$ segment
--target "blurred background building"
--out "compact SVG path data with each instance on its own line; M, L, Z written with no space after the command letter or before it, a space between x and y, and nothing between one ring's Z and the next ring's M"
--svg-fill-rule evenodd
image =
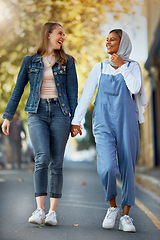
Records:
M145 63L145 68L147 71L147 76L146 73L144 79L148 100L148 106L146 110L145 117L145 123L140 126L141 134L141 148L139 160L139 164L149 167L153 167L160 166L160 0L144 0L144 13L147 19L147 26L148 48L148 57Z

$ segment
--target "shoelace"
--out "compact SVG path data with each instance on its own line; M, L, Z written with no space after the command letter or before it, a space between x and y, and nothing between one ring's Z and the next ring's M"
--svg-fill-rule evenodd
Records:
M37 209L31 214L34 215L38 213L40 216L40 211L41 210Z
M114 208L114 211L113 209L109 209L106 217L108 218L111 217L109 218L115 217L116 212Z
M47 217L52 215L55 216L55 213L54 212L50 212L45 216Z
M126 222L129 224L133 225L133 219L131 217L127 216L126 215L124 219L126 219Z

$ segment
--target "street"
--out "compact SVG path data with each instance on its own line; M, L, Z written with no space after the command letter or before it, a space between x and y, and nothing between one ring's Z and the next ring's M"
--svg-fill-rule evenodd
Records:
M64 161L64 175L63 196L59 203L57 214L58 226L56 227L51 227L43 225L39 226L28 223L28 219L36 207L34 196L33 181L33 164L28 168L23 168L20 170L0 170L0 240L39 240L44 239L48 240L52 239L57 240L99 240L97 239L104 240L108 239L119 240L139 240L143 239L148 240L156 240L160 239L160 200L155 199L136 185L136 205L130 210L130 216L134 219L134 223L136 227L136 233L129 233L118 230L118 221L117 221L114 229L110 230L103 229L101 225L107 209L110 206L104 202L104 191L98 175L96 171L96 162L76 162ZM118 179L118 190L117 203L119 207L121 206L120 183ZM45 204L46 214L49 207L49 199L47 196Z

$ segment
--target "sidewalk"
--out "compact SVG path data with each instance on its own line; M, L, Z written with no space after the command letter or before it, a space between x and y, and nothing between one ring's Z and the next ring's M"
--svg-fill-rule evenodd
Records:
M136 183L140 184L142 187L154 193L158 196L160 197L160 167L153 168L151 169L146 169L148 168L138 166L137 168L136 166L136 173L135 175Z

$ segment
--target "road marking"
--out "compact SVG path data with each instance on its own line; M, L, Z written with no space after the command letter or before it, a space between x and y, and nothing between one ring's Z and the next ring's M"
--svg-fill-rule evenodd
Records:
M152 221L156 227L160 230L160 220L158 220L158 219L148 208L137 199L135 199L135 203L142 211L146 213L146 214Z
M87 201L89 202L86 201L76 200L67 199L65 198L61 201L63 202L67 203L66 202L79 204L83 204L88 205L86 204L91 205L101 205L106 208L107 211L107 208L106 203L94 202Z
M82 195L70 194L66 195L70 198L79 198L77 199L84 197Z
M82 204L78 204L64 203L59 202L59 206L60 205L64 206L62 205L66 206L77 207L87 208L94 209L102 210L106 210L106 208L93 206L86 205Z
M160 230L160 221L147 207L136 198L135 199L135 204L149 217L156 227ZM117 179L117 184L121 189L122 185Z
M0 178L0 182L5 182L5 179Z

